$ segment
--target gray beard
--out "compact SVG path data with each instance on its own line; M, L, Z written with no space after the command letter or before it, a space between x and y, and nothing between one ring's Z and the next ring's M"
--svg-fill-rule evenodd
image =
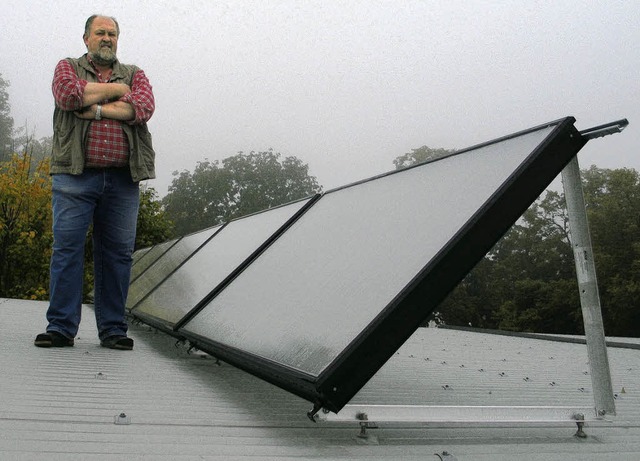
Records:
M117 60L116 55L111 49L105 48L100 48L97 53L89 53L92 60L97 64L103 66L107 66L112 64Z

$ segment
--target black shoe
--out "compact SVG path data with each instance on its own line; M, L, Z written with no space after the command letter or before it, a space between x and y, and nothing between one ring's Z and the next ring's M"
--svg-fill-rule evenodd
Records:
M53 331L40 334L38 334L33 344L38 347L74 347L74 338L68 338L60 333Z
M134 345L134 340L125 336L111 336L101 340L100 345L104 347L112 349L125 350L132 350Z

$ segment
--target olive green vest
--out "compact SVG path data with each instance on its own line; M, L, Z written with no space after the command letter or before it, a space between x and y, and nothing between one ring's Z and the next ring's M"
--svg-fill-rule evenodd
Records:
M73 111L64 111L55 106L53 118L53 143L50 173L55 174L63 173L78 175L83 172L85 162L84 145L91 120L84 120L75 116ZM152 145L152 139L146 124L136 125L121 123L122 128L128 140L130 149L129 163L132 179L137 182L142 180L155 178L155 170L154 166L155 154ZM98 82L98 77L85 55L78 59L67 58L74 68L79 79L86 80L90 82ZM134 75L138 68L133 65L126 65L115 61L110 82L131 84Z

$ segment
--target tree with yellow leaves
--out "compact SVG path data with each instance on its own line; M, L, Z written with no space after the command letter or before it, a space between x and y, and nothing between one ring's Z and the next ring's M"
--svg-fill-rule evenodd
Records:
M32 167L31 156L26 152L19 155L15 154L7 161L0 163L0 297L10 297L34 299L48 299L48 269L52 243L51 220L51 182L48 172L49 168L48 159L42 160Z

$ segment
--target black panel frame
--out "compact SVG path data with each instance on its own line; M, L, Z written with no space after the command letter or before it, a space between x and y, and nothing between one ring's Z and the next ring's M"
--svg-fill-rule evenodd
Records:
M460 155L470 151L549 127L554 128L520 166L491 197L405 287L333 361L316 377L269 360L225 345L189 332L182 328L192 317L185 318L175 329L177 334L187 339L198 348L305 399L315 404L312 414L323 408L337 413L348 402L420 326L438 305L509 229L588 141L574 128L575 118L567 117L562 119L522 131L459 151L451 155ZM226 282L215 289L198 307L198 312L232 280L231 276ZM326 192L328 194L391 174L401 174L403 171L395 171ZM414 168L442 160L441 158L413 166Z

